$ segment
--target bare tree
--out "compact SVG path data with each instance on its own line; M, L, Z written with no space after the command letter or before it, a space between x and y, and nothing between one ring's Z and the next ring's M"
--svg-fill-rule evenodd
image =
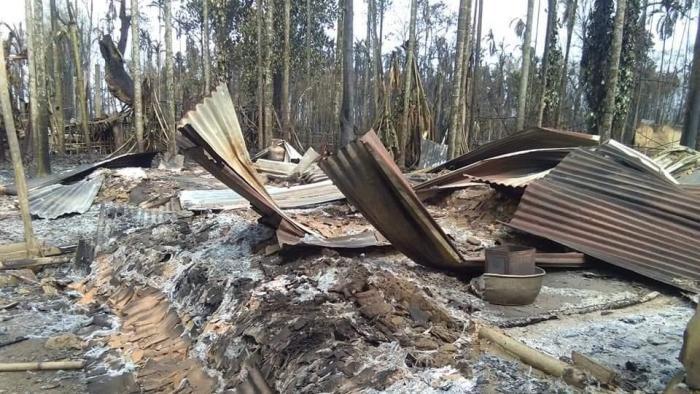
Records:
M257 137L258 149L263 149L267 144L265 131L264 112L264 81L263 58L263 51L264 47L263 42L263 0L256 0L256 25L257 47L257 62L256 66L257 72L257 110L258 116L257 121L258 133Z
M340 145L341 147L346 145L354 139L354 77L353 54L353 0L344 0L343 25L343 66L342 77L343 87L340 128L341 126Z
M135 129L138 151L142 153L145 149L144 134L143 116L142 83L140 57L139 11L139 0L131 0L131 15L132 47L131 51L132 55L132 71L134 86L134 95L133 104Z
M555 116L555 127L561 127L561 114L564 103L564 97L566 93L566 89L568 77L570 51L573 33L573 31L575 24L578 5L578 0L568 0L566 9L567 27L567 38L563 66L562 74L559 87L559 101Z
M381 99L383 72L380 43L379 41L377 29L379 23L377 22L378 17L377 0L369 0L369 9L368 11L371 16L372 22L371 27L372 57L373 67L372 67L374 80L373 89L373 97L374 101L373 106L373 113L376 116L378 110L381 104Z
M88 120L89 116L88 112L86 87L84 73L82 67L80 37L78 31L77 19L70 1L66 0L69 20L68 21L68 28L71 44L71 48L73 61L75 84L75 89L77 92L80 123L84 143L89 152L91 148L91 137L88 124Z
M211 88L210 64L209 47L210 40L209 35L210 31L209 22L209 0L203 0L202 44L203 67L204 77L204 83L205 95L209 95Z
M291 142L290 117L289 82L290 76L290 24L291 0L284 0L283 9L284 32L283 33L283 62L281 79L281 96L280 100L281 104L281 122L283 139Z
M685 119L683 131L681 138L681 144L691 148L695 148L700 150L700 146L698 143L698 131L700 127L700 17L698 17L698 24L694 46L691 72L688 92L687 93Z
M59 28L58 19L58 12L56 0L50 0L50 12L52 41L51 52L53 62L52 76L53 84L52 113L53 117L53 127L56 138L56 149L61 153L65 153L65 125L63 101L63 57L62 49L63 49L61 37L63 33Z
M401 167L405 167L407 144L409 133L408 123L410 103L411 93L411 87L415 47L416 37L416 29L417 7L416 0L411 0L411 5L409 27L409 36L408 47L406 53L406 63L404 73L403 105L402 118L399 135L399 153L397 159L397 164Z
M165 75L166 81L165 85L166 107L166 116L167 128L169 133L168 146L168 152L171 158L175 156L177 152L176 137L175 98L174 85L175 87L173 61L172 28L172 0L164 0L165 38Z
M452 100L450 122L449 130L448 157L453 159L457 154L458 139L457 137L460 132L461 103L464 94L464 90L462 86L463 74L467 71L463 68L465 61L465 56L469 56L465 52L465 38L467 30L469 30L469 22L471 14L471 0L460 0L460 5L458 19L455 64L452 85Z
M14 169L16 187L24 228L24 232L25 246L28 252L36 252L37 247L33 232L29 207L27 187L26 181L17 134L15 129L11 101L10 102L7 72L4 49L4 41L0 35L0 111L3 117L9 148ZM31 16L31 12L27 12L28 18Z
M528 0L526 21L522 49L522 64L520 76L518 95L518 105L516 125L516 130L519 131L524 129L525 124L526 108L528 92L529 71L531 60L531 40L534 10L534 0Z
M612 42L610 52L610 62L605 84L606 84L602 118L598 132L602 142L611 138L611 132L613 119L615 111L615 98L616 96L621 52L626 4L626 0L617 0L617 8L613 24Z
M94 69L94 107L95 117L100 118L103 114L102 88L102 75L100 65L96 61Z
M273 94L272 62L273 52L272 40L274 13L273 15L274 5L272 0L265 1L264 27L265 59L264 61L263 70L265 76L264 81L264 129L266 146L272 140L273 134L273 121L274 117Z
M557 12L557 0L548 0L547 19L544 53L543 53L540 83L541 89L538 104L537 126L542 127L548 91L547 88L549 74L551 43L556 28Z
M344 44L343 36L344 30L344 17L345 11L344 4L344 0L338 0L338 8L339 8L337 25L336 38L335 65L335 80L334 103L335 117L339 123L342 123L342 115L341 110L343 90L343 80L344 76L343 72L344 60L344 50L343 52Z
M26 0L29 63L30 91L30 109L34 158L36 165L37 175L45 175L50 174L48 130L48 107L46 83L45 41L43 31L43 5L41 0Z

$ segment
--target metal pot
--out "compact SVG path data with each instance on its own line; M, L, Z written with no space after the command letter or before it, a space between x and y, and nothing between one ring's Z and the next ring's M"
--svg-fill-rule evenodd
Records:
M479 277L472 280L470 284L473 291L481 298L492 304L503 305L525 305L533 303L541 290L543 278L546 273L541 267L535 267L536 273L531 275L507 275L486 273Z

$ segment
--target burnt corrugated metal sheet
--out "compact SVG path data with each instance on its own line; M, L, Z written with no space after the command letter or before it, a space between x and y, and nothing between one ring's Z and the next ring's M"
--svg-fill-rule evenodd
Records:
M606 262L683 289L697 292L700 288L700 207L697 198L680 187L642 170L633 168L616 160L615 156L603 153L609 149L594 152L578 150L570 154L545 178L529 185L510 224L514 228L547 238Z
M437 177L417 185L414 189L418 191L439 187L447 187L463 183L470 180L477 180L494 185L515 188L522 188L531 182L543 177L562 160L574 148L552 148L550 149L536 149L511 153L482 160L472 164Z
M454 269L466 266L456 249L446 235L422 204L408 182L393 161L374 131L370 131L344 147L335 155L321 160L320 166L355 207L361 211L366 219L398 250L419 264L440 268Z
M333 239L325 238L311 229L295 221L283 212L264 187L255 170L248 154L233 103L225 84L221 84L215 91L179 122L178 128L181 134L178 138L178 144L182 150L230 188L250 202L254 209L263 216L264 221L277 229L277 237L280 244L304 244L343 248L361 248L369 246L382 245L387 243L376 241L381 237L375 236L370 237L365 234L350 235L338 238L337 242Z
M221 84L216 90L193 110L188 112L179 123L178 128L184 138L179 138L178 143L185 152L222 182L249 201L257 212L267 219L272 226L292 232L296 236L301 237L310 231L288 217L275 203L265 189L255 170L248 154L232 100L225 85Z
M667 171L663 167L647 156L614 140L610 140L605 144L600 146L597 151L631 167L658 177L663 180L675 184L679 182Z
M88 175L98 168L111 168L136 167L150 167L151 163L157 152L147 152L145 153L133 153L125 154L106 159L95 163L81 165L71 170L57 174L53 174L47 177L37 178L28 180L28 188L29 190L42 188L54 184L77 181ZM11 184L12 185L0 186L0 193L16 194L15 185Z
M345 200L344 196L330 180L320 182L289 187L282 187L266 186L266 189L273 199L281 208L286 209L307 207L334 201ZM186 190L181 192L179 197L182 208L195 211L202 210L237 209L249 207L248 201L230 189L224 190Z
M700 185L682 184L681 187L683 189L687 192L694 195L698 197L700 197Z
M482 160L510 153L527 150L551 148L572 148L598 145L599 136L575 132L564 131L545 128L532 128L502 139L487 143L463 155L449 161L444 164L432 169L431 172L436 172L444 169L453 170L475 163Z
M418 168L421 169L431 168L439 165L445 162L447 157L448 145L437 143L433 141L425 139L421 139L421 153Z
M103 175L96 175L68 185L51 185L30 191L29 196L30 211L32 215L42 218L49 219L54 219L67 214L79 213L83 213L89 210L102 185L104 179Z

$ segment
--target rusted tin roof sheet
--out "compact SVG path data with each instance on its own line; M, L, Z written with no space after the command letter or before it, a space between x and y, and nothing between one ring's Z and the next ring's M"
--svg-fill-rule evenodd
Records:
M222 182L249 201L257 212L267 219L272 226L284 231L289 231L296 236L301 237L309 231L285 215L268 194L254 169L246 148L245 143L230 95L225 85L221 84L216 90L193 110L188 112L179 123L178 127L183 138L178 138L178 143L185 152Z
M543 177L562 160L573 148L551 148L549 149L536 149L511 153L482 160L424 182L416 186L415 190L419 191L439 187L448 187L464 183L465 181L476 180L495 185L513 188L524 188L527 184Z
M398 250L416 262L421 264L438 268L454 269L466 266L456 249L443 231L422 204L409 184L391 158L374 131L370 131L344 147L333 156L321 159L320 166L354 206L361 211L366 219Z
M514 228L547 238L606 262L683 289L697 292L700 288L700 209L697 197L647 171L621 163L604 150L598 151L578 150L570 154L545 178L529 185L510 224Z
M266 189L276 203L284 209L308 207L333 201L344 200L344 196L330 180L310 184L282 187L266 186ZM180 192L180 202L183 208L194 211L207 210L234 209L246 208L250 205L248 201L230 189L224 190L187 190Z
M104 177L100 174L98 174L68 185L55 184L30 191L29 200L31 214L38 217L48 219L54 219L64 215L75 213L83 213L89 210L102 185Z
M681 187L682 188L687 192L699 198L700 198L700 185L682 184Z
M550 148L571 148L597 145L599 140L598 136L588 134L550 129L548 128L532 128L501 139L485 144L476 149L432 169L431 172L436 172L444 169L453 170L475 163L482 160L506 154L526 150Z
M297 222L284 213L266 190L254 168L247 151L233 103L225 84L221 84L210 96L206 98L184 117L179 123L178 145L189 156L201 165L218 179L251 203L254 209L261 215L266 223L277 229L277 237L280 244L303 244L342 248L363 248L369 246L386 245L386 241L375 235L360 234L343 236L339 238L325 238L311 229Z
M81 165L71 170L57 174L53 174L46 177L30 179L28 183L29 190L42 188L51 185L60 183L77 181L88 175L100 167L109 168L138 167L150 167L151 163L157 152L147 152L145 153L129 153L105 159L94 163ZM9 185L0 186L0 194L4 193L15 195L16 191L14 183Z

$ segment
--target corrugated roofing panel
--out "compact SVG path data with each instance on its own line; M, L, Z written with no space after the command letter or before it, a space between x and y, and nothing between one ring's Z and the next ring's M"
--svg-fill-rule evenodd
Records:
M70 182L80 180L91 173L98 168L102 167L107 168L138 167L150 167L151 163L157 152L146 152L144 153L129 153L109 158L93 163L78 166L71 170L57 174L53 174L49 176L40 178L35 178L28 180L28 190L43 188L47 186L65 182ZM16 194L15 185L10 183L10 185L0 186L0 193Z
M178 143L185 152L222 182L249 201L258 212L270 221L271 225L291 231L297 236L301 237L310 231L288 217L275 203L265 189L255 170L248 154L233 103L225 84L221 84L216 90L193 110L188 112L179 123L178 128L184 138L179 138ZM283 221L286 225L282 226Z
M103 175L98 175L67 185L51 185L30 191L29 200L31 214L46 219L54 219L67 214L78 213L83 213L89 210L102 185L104 179Z
M215 91L179 122L178 128L181 134L178 138L178 144L182 150L230 188L250 202L254 209L263 216L264 221L277 229L277 237L280 244L304 244L343 248L359 248L378 245L385 245L386 241L380 241L378 236L362 234L344 236L337 239L325 238L294 220L283 212L264 187L255 170L248 154L233 103L225 84L221 84Z
M268 192L281 208L285 209L306 207L346 199L330 180L310 184L284 187L265 186ZM183 208L196 211L201 210L236 209L249 207L250 203L245 199L230 189L224 190L187 190L180 192L180 202Z
M449 161L444 164L432 169L431 172L436 172L445 169L454 170L485 159L513 152L536 149L553 148L570 148L592 146L598 145L599 141L599 137L595 135L544 128L539 128L535 127L483 145L463 155Z
M458 252L446 235L422 204L409 184L391 158L374 131L370 131L341 149L335 155L321 160L320 166L355 207L361 211L366 219L398 250L419 264L440 268L453 269L468 266L462 261Z
M424 182L414 188L418 191L438 187L444 187L456 184L462 183L466 180L479 180L491 184L514 188L522 188L534 180L542 178L564 158L573 148L550 148L514 152L482 160Z
M604 261L683 289L697 292L700 288L700 207L697 197L647 171L633 168L621 163L603 149L597 152L577 151L571 154L545 178L529 185L510 224L514 228L547 238Z

